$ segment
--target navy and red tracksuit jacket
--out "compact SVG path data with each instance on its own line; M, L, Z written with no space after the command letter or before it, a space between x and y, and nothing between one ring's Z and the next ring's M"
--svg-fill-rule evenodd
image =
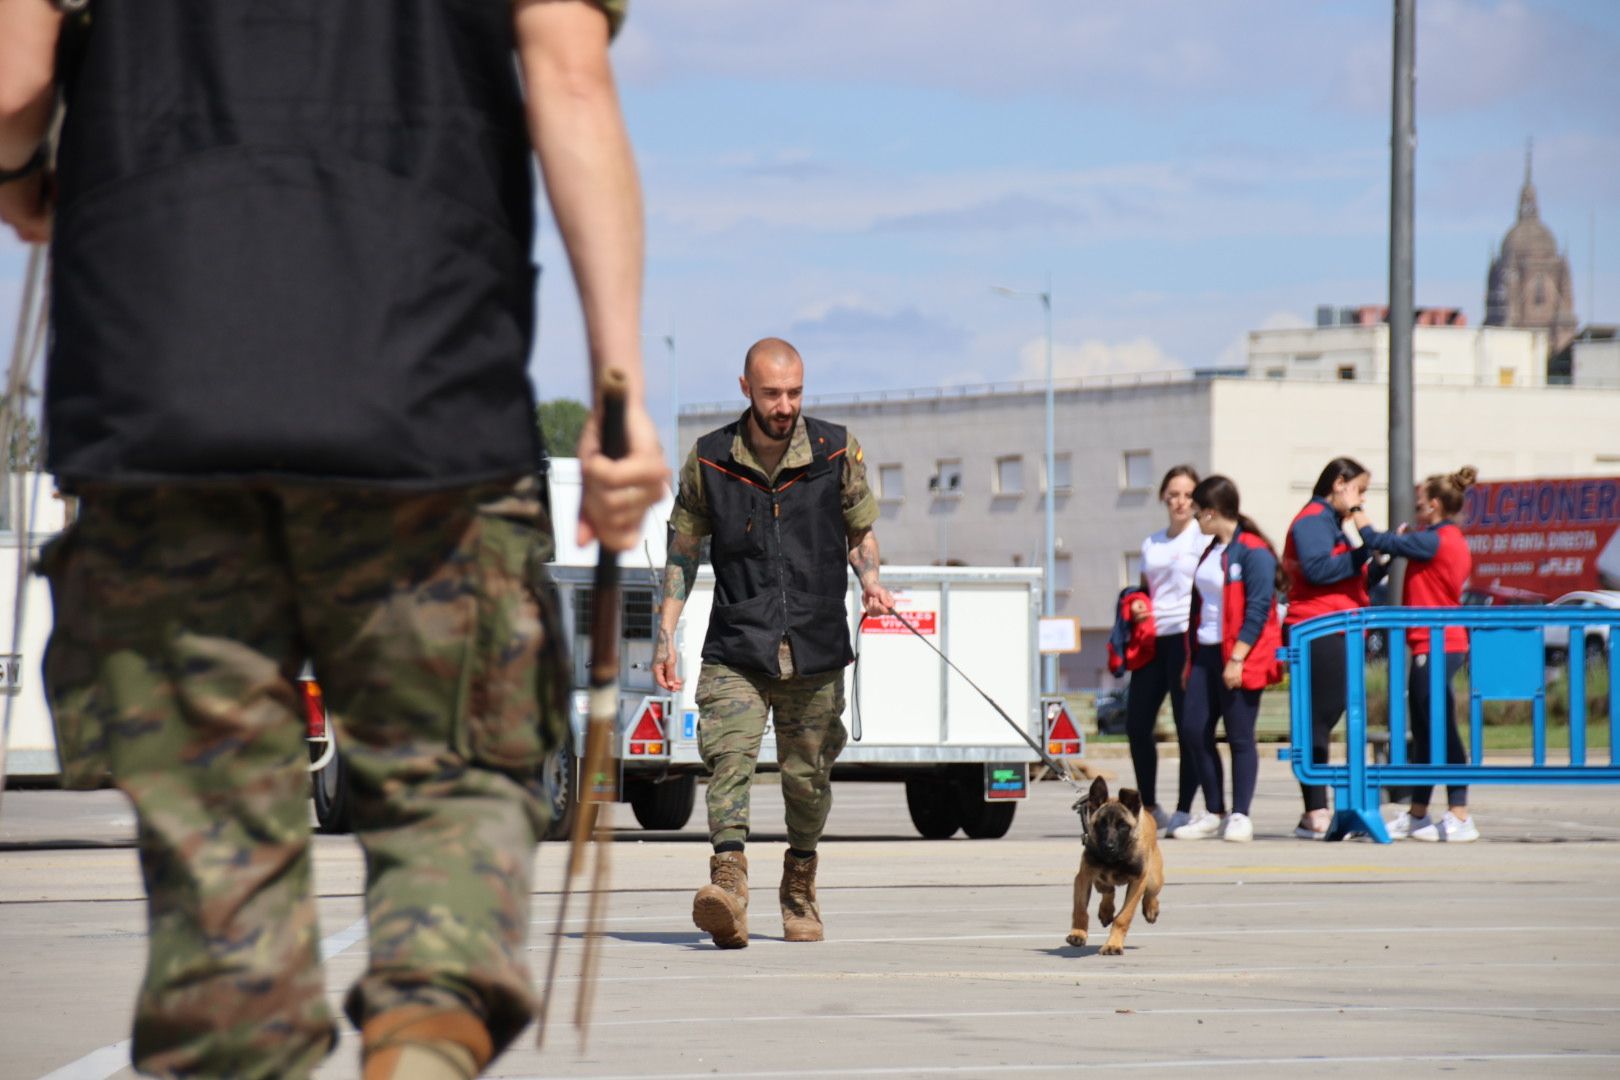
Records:
M1366 566L1372 552L1367 546L1353 549L1341 530L1338 513L1322 498L1313 498L1299 513L1290 525L1284 547L1283 562L1290 584L1286 623L1291 625L1316 616L1338 611L1357 609L1369 605Z
M1156 631L1150 594L1139 586L1130 586L1121 591L1116 608L1116 616L1107 646L1108 670L1116 677L1143 667L1153 660L1156 652ZM1148 615L1138 622L1132 622L1129 608L1138 600L1148 606Z
M1243 662L1241 689L1259 690L1281 681L1284 668L1275 655L1282 641L1276 610L1275 574L1277 565L1276 557L1261 537L1239 528L1221 554L1223 582L1221 652L1223 663L1230 661L1235 646L1240 640L1251 647ZM1197 633L1203 605L1195 580L1191 601L1191 615L1187 636L1188 668L1198 646ZM1208 558L1216 544L1212 542L1199 561Z
M1447 520L1413 533L1379 532L1367 526L1360 530L1367 549L1410 560L1404 584L1405 607L1458 607L1472 567L1471 554L1464 534L1455 522ZM1452 626L1445 629L1445 652L1466 653L1469 643L1467 628ZM1413 627L1407 630L1408 646L1414 655L1429 653L1430 646L1428 629Z

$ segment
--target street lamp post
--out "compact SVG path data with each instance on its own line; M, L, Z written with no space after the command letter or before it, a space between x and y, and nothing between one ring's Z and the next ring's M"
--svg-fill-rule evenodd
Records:
M1045 340L1045 382L1044 393L1045 425L1044 544L1042 612L1047 618L1055 615L1055 505L1054 501L1055 433L1055 417L1051 285L1049 273L1045 290L1038 292L1021 291L999 286L992 286L993 291L1006 296L1032 296L1039 299L1043 307ZM1050 654L1042 656L1042 693L1055 694L1057 687L1057 656Z

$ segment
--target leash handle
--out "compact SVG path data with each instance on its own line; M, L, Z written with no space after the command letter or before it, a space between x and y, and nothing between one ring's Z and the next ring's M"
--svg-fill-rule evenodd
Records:
M886 606L887 612L892 615L914 635L934 652L955 672L964 679L1023 740L1055 774L1074 790L1083 791L1082 787L1069 778L1067 771L1061 766L1023 729L1014 721L1002 707L925 636L907 619L891 606Z

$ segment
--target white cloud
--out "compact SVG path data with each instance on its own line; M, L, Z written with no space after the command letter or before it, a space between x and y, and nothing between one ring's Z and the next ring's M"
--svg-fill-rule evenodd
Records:
M1112 343L1097 339L1088 340L1078 344L1055 342L1053 348L1053 372L1056 379L1153 373L1185 369L1187 365L1167 352L1154 340L1144 336ZM1045 377L1045 339L1037 339L1024 345L1019 351L1018 378L1025 380L1039 380Z

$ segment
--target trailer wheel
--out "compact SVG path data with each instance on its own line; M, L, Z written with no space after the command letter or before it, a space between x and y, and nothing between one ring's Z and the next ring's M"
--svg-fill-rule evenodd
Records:
M646 830L679 830L689 822L695 804L696 778L693 774L666 778L661 782L639 779L626 781L628 799L637 822Z
M1003 837L1009 830L1017 808L1014 802L986 802L983 797L983 766L965 766L956 772L954 788L962 830L970 839L995 839Z
M577 764L571 736L547 757L541 768L541 784L549 811L549 821L544 840L561 840L569 837L577 807L575 795L575 780Z
M979 797L971 810L964 808L962 829L970 839L997 839L1006 835L1013 821L1017 807L1016 803L1010 802L986 803Z
M348 784L348 769L342 753L334 753L326 764L311 776L317 821L321 832L329 834L346 834L352 830L351 799ZM323 748L313 743L310 747L311 761L318 760Z
M927 839L946 839L954 835L961 825L958 804L953 787L948 781L937 777L925 776L906 778L905 783L906 801L911 820L921 836Z

